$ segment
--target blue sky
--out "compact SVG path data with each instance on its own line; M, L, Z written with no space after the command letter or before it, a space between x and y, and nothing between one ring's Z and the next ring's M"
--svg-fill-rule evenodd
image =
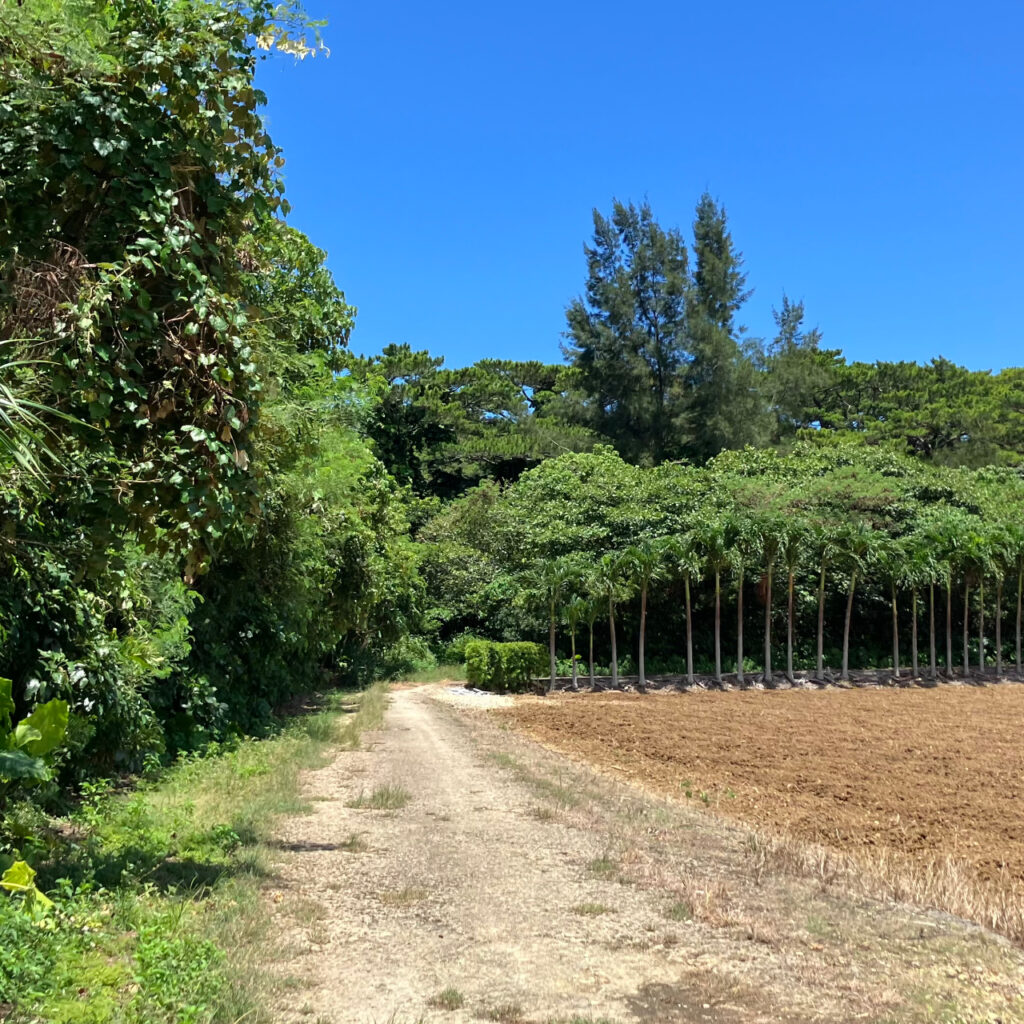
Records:
M307 0L310 16L327 18L328 59L271 58L261 66L257 81L270 97L266 115L273 139L285 149L290 221L326 251L336 280L359 310L352 348L368 354L393 341L430 349L455 367L484 357L558 359L566 304L583 289L592 208L609 211L612 199L649 200L660 223L690 231L694 207L705 188L724 204L754 292L740 316L753 335L768 336L783 291L806 302L808 321L852 359L927 359L939 354L979 370L1021 364L1024 338L1024 3L1014 2L722 2L561 2L502 4L343 3Z

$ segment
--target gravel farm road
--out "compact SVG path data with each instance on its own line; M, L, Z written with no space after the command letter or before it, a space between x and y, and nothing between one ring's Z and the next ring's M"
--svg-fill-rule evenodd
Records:
M305 778L311 813L286 820L279 829L280 864L266 891L276 924L270 969L279 977L277 1019L322 1024L409 1024L439 1021L708 1024L749 1022L1024 1021L1024 952L995 936L945 915L844 891L828 879L799 877L766 864L749 832L707 810L668 802L593 772L502 727L485 711L440 701L438 686L394 690L383 729ZM408 793L406 805L389 809L353 806L385 787Z

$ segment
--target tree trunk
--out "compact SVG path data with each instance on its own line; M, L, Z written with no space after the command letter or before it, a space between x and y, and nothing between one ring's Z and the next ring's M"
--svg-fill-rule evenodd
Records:
M912 657L912 674L915 679L919 677L918 654L918 592L916 586L912 591L912 631L911 635Z
M549 636L550 682L549 680L548 692L553 691L556 682L557 670L556 645L556 622L555 605L552 601L550 605Z
M613 689L618 689L618 683L617 644L614 612L614 603L611 599L609 602L609 619L611 650L612 666L611 664L612 676L612 685Z
M572 688L574 692L578 689L578 679L576 659L576 625L574 621L571 625L571 662Z
M1022 679L1022 596L1024 596L1024 566L1018 572L1017 602L1015 632L1015 657L1016 671L1018 679Z
M690 581L689 576L684 576L685 600L686 628L686 645L687 679L689 685L693 685L694 681L693 670L693 653Z
M639 638L638 675L638 690L642 693L646 693L645 658L645 632L646 624L647 592L648 586L645 580L641 586L641 604Z
M1003 578L1000 576L997 581L996 588L995 631L996 659L996 670L997 678L1002 678L1002 612Z
M793 642L794 630L793 626L794 606L794 574L791 570L788 575L788 596L787 619L787 665L786 678L791 684L795 682L793 664Z
M934 681L937 675L937 661L935 627L935 617L934 582L929 583L929 603L930 623L929 636L930 678Z
M721 629L721 611L720 588L720 570L716 567L715 574L715 614L714 633L715 655L715 682L721 684L721 645L720 641Z
M983 578L980 584L979 595L979 668L981 673L984 674L985 668L984 631L985 622L984 605L984 582Z
M743 667L744 651L743 624L743 595L744 573L742 565L739 570L737 604L737 665L736 670L737 682L742 685L744 681L744 671Z
M770 686L773 681L771 658L771 622L772 584L773 566L769 564L767 570L767 581L765 608L764 670L764 682Z
M595 675L594 648L594 632L595 620L591 619L589 625L589 679L591 691L596 690Z
M899 663L899 643L898 620L898 612L897 589L894 580L891 585L891 602L893 633L892 635L893 643L893 660L894 678L900 678Z
M952 653L953 647L952 634L953 630L952 623L952 577L950 574L947 578L946 627L946 667L947 675L951 676L953 671L953 662Z
M826 577L826 565L824 557L821 562L818 592L818 617L816 673L819 680L823 680L824 676L823 646L824 642L825 583Z
M857 574L855 570L851 576L844 622L841 679L845 681L849 679L849 638L855 587Z
M963 625L963 655L964 677L969 678L970 673L969 654L969 586L965 581L964 592Z

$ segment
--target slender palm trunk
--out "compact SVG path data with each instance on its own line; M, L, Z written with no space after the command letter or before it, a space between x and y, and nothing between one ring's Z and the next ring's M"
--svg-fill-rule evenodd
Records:
M638 677L638 688L641 693L646 693L645 658L645 640L647 597L648 584L645 580L641 586L641 604L639 638Z
M555 605L552 601L550 605L549 636L550 682L549 680L548 693L555 689L557 670L556 645L556 622Z
M821 561L818 594L817 654L816 663L816 675L820 681L824 676L824 661L823 656L824 634L825 590L826 568L825 558Z
M965 581L964 594L963 623L963 657L964 675L966 679L970 674L969 655L969 586Z
M715 574L715 610L714 633L715 655L715 682L721 684L721 606L720 583L720 570L716 567Z
M789 683L794 683L793 654L794 624L794 574L792 570L788 574L787 634L787 667L786 676Z
M693 654L692 631L690 582L688 574L684 579L685 599L686 631L686 651L687 673L687 681L689 685L693 685L694 681L693 670Z
M893 660L894 678L900 678L899 661L899 642L897 589L894 580L891 585L891 602L893 633L892 632L893 646Z
M769 563L767 570L765 612L764 666L764 680L766 684L771 685L773 679L771 659L771 625L772 585L773 567Z
M1018 679L1022 678L1022 609L1024 593L1024 567L1021 567L1018 572L1017 601L1015 631L1015 659L1016 671Z
M983 578L980 584L979 595L979 668L982 674L985 672L985 655L984 632L985 623L984 600L984 582Z
M571 625L571 662L572 688L574 691L578 689L578 679L576 659L576 627L575 622Z
M912 674L915 679L919 677L918 652L918 592L916 586L912 591L912 631L911 636L912 658Z
M857 573L854 571L851 576L844 622L841 680L848 680L849 674L849 638Z
M947 584L946 591L947 595L946 610L946 669L947 675L951 675L953 670L953 659L952 655L953 647L952 637L953 633L952 618L952 576L947 576Z
M936 646L935 623L935 589L934 582L929 583L929 612L930 618L929 622L930 626L929 633L929 654L930 660L929 664L930 674L930 678L934 681L937 675L937 661Z
M997 581L996 590L995 629L996 661L996 670L997 678L1001 678L1003 670L1002 665L1002 612L1003 580L1001 575Z
M589 623L589 679L590 687L592 691L596 689L595 676L594 646L595 620L592 618Z
M743 667L744 653L743 622L743 596L744 574L742 565L739 569L737 601L737 663L736 670L737 682L742 685L744 681L744 671Z
M618 683L617 643L613 600L609 600L609 620L611 651L612 665L611 664L612 676L612 685L613 689L618 689Z

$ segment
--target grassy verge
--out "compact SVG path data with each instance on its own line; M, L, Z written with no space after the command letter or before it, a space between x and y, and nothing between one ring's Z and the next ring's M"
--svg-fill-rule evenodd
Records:
M403 682L428 684L447 681L456 682L466 682L466 669L464 664L440 665L408 674L402 677Z
M271 1020L263 1010L267 980L259 966L266 922L258 890L273 858L268 844L276 819L305 810L297 790L300 771L322 765L334 749L357 747L362 732L380 725L386 701L385 687L376 686L361 694L334 694L324 710L294 719L276 738L246 741L183 761L125 793L95 787L72 818L51 822L35 858L39 887L49 893L56 906L44 916L33 917L18 900L0 895L0 1020L12 1024L228 1024Z

